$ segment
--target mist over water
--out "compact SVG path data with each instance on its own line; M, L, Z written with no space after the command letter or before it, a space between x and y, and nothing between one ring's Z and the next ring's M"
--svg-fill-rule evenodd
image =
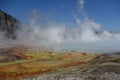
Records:
M67 50L78 51L93 52L107 53L118 52L120 51L120 47L119 49L120 45L119 41L120 42L119 40L102 40L104 41L100 40L102 41L90 42L86 42L72 43L63 43L59 45L58 49Z
M5 39L1 31L0 34L0 43L7 44L20 44L29 45L35 47L44 47L51 48L59 50L72 50L81 51L98 52L119 52L120 50L120 33L112 32L110 32L106 30L101 30L102 25L90 19L88 19L84 11L84 0L79 0L80 10L80 15L82 15L86 18L82 20L79 17L75 16L75 19L78 25L78 27L76 27L72 28L66 25L67 24L62 24L56 23L47 19L47 17L40 14L35 10L33 10L32 15L33 13L33 17L30 19L30 23L27 25L20 25L21 29L21 30L16 31L17 37L17 38L18 39L14 40Z
M69 27L69 26L62 24L58 24L53 22L49 22L50 24L49 23L48 25L48 20L44 25L40 26L39 23L37 25L36 21L32 20L31 21L29 26L22 26L22 30L17 32L18 36L18 39L19 43L23 44L27 44L36 47L44 47L51 48L59 50L73 50L80 51L97 52L119 52L120 50L120 33L110 32L106 30L100 30L101 26L100 24L93 21L89 19L88 19L81 22L78 21L78 27L72 28ZM77 19L76 22L78 19L77 17ZM37 20L36 18L35 20Z

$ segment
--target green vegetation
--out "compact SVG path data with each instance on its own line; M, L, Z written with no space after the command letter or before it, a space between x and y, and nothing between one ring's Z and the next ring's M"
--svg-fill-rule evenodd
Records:
M0 63L0 67L11 65L19 63L23 63L32 62L34 60L18 60L16 61L8 62Z

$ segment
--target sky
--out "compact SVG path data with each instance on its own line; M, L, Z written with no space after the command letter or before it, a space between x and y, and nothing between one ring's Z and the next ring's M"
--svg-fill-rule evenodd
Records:
M32 10L36 10L43 14L46 14L52 22L53 21L54 21L58 23L64 23L73 27L76 27L76 23L77 24L74 16L77 15L81 17L79 18L83 18L80 16L82 16L79 12L79 0L0 0L0 10L1 10L8 13L9 14L15 17L19 20L23 22L27 22L30 17ZM84 10L87 16L87 17L96 22L100 23L102 27L101 28L105 30L116 31L120 31L120 0L84 0Z

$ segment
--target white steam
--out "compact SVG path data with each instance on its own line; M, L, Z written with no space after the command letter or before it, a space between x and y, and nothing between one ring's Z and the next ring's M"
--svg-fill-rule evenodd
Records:
M22 44L31 45L29 46L44 47L58 49L71 50L86 51L103 52L116 52L120 51L120 33L110 32L106 30L102 30L100 29L101 25L100 24L93 21L89 19L81 20L76 15L75 17L77 24L78 22L78 27L72 28L64 24L60 24L53 22L52 22L45 17L47 16L40 14L38 14L37 11L33 11L33 16L31 20L29 25L21 25L21 30L20 30L16 32L17 36L17 40L7 40L3 37L3 33L0 34L0 43ZM83 10L84 8L84 0L79 0L80 8L81 9Z
M101 26L100 24L88 19L81 22L80 19L76 18L77 24L78 22L78 27L74 28L70 28L69 26L63 24L59 24L52 22L48 21L44 23L46 24L41 26L40 25L36 23L37 22L33 20L33 18L32 19L30 22L30 24L27 28L27 26L22 26L22 30L17 32L18 36L18 39L19 43L23 44L27 44L32 46L43 47L58 49L71 50L85 51L102 52L115 52L120 51L120 33L110 32L105 30L101 30L100 28ZM36 21L37 19L34 18Z
M84 9L84 0L79 0L80 9L82 9L80 10Z

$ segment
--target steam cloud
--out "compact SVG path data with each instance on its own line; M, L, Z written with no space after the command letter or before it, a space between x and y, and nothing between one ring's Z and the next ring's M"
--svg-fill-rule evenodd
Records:
M16 32L17 36L17 40L6 40L4 37L2 32L1 31L0 39L0 43L5 43L18 44L27 44L33 46L41 47L41 46L49 48L59 49L72 50L85 51L102 52L115 52L120 51L120 33L112 32L110 32L106 30L100 30L101 24L95 22L89 19L81 20L76 16L75 17L77 24L78 22L78 27L72 28L64 24L59 24L49 21L46 17L41 14L39 15L37 11L34 10L33 12L33 16L35 16L30 20L30 24L28 25L21 25L21 30ZM80 9L84 10L84 0L81 0L79 1Z
M84 9L84 0L79 0L80 8L80 9Z

